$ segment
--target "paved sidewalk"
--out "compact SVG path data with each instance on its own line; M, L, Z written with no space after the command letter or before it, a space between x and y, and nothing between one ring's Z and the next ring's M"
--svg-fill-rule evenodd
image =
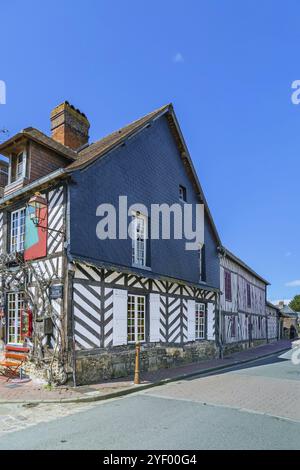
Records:
M29 405L38 402L70 402L81 401L85 402L104 399L127 394L162 383L213 371L217 371L236 364L247 362L262 357L278 353L291 348L291 341L287 340L281 340L277 342L264 345L228 355L221 359L217 359L207 360L174 368L167 369L163 369L153 372L145 372L141 374L141 385L137 386L133 384L133 377L122 379L102 382L97 384L75 387L56 387L49 389L44 385L33 380L25 382L12 381L8 382L2 377L0 377L0 403L16 403L25 402Z

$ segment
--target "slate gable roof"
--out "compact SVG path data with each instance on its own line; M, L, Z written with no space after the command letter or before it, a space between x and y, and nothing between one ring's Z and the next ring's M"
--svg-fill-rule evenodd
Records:
M105 155L119 145L128 138L141 130L149 124L152 120L156 119L165 114L168 118L169 125L176 139L185 168L193 182L196 191L202 203L203 203L215 237L217 245L221 245L221 241L218 232L211 214L200 183L194 167L185 142L178 123L172 104L170 103L159 108L137 120L114 132L93 144L90 145L78 152L78 159L66 167L66 172L71 172L85 167Z
M81 168L92 162L96 159L102 156L119 144L125 139L145 126L150 121L167 111L170 105L166 105L152 112L116 131L79 151L77 159L66 168L72 171L76 169Z
M266 305L277 310L278 311L281 309L277 306L279 305L274 305L273 303L267 300L266 303Z
M281 308L280 309L280 313L286 316L291 317L298 317L298 314L287 305L285 305Z

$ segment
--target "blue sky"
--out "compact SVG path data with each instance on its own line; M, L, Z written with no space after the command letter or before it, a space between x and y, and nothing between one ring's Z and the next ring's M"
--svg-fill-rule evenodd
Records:
M49 133L49 111L65 98L88 115L91 123L91 139L95 140L167 102L173 103L207 199L224 245L270 281L269 299L290 298L300 292L299 207L300 141L300 107L291 103L291 83L300 77L300 64L298 56L300 5L299 1L251 0L197 0L181 1L171 0L144 2L139 1L87 0L80 2L66 0L38 1L12 0L1 4L0 55L0 78L7 84L7 105L0 105L0 126L9 129L11 135L23 128L31 125ZM295 280L296 287L285 285Z

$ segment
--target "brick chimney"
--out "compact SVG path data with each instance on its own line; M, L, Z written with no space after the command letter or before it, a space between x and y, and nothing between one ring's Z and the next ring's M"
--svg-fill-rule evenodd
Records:
M90 124L86 116L67 101L57 106L51 113L51 130L53 139L74 150L78 149L88 143L89 135L88 135Z

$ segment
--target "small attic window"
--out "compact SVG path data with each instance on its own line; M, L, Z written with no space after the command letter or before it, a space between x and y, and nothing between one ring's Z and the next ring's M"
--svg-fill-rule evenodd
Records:
M16 179L18 179L22 178L23 174L24 156L23 152L22 152L17 155L16 164Z
M10 166L11 175L10 182L14 182L20 180L25 177L26 159L26 152L23 150L16 154L12 155Z
M184 186L180 185L179 186L179 199L182 201L186 202L186 188Z

